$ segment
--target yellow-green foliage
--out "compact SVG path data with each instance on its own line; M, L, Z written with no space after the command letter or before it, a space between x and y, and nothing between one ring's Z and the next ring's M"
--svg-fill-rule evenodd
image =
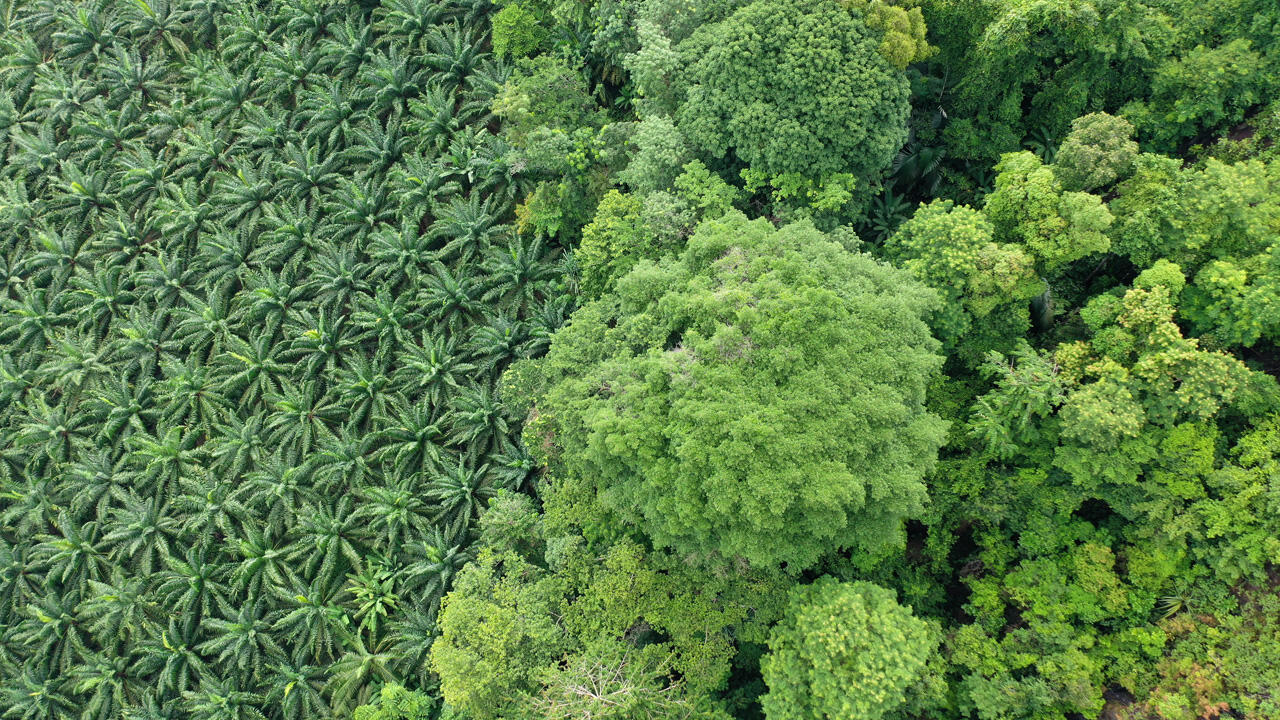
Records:
M515 553L486 552L455 580L453 589L443 603L440 619L440 636L431 649L431 669L441 677L441 689L445 702L479 720L503 717L515 698L534 690L548 667L579 644L555 620L564 613L565 593L564 580L531 565Z
M582 238L576 256L581 272L580 288L586 298L595 299L612 290L617 278L627 273L641 258L654 256L657 249L652 242L652 237L642 217L643 203L635 196L611 190L601 199L594 219L583 230Z
M994 191L986 197L984 212L995 228L997 240L1022 244L1036 260L1041 273L1051 274L1074 260L1109 249L1110 241L1105 233L1113 218L1097 196L1079 192L1065 192L1052 169L1032 153L1026 151L1005 155L996 166L997 175Z
M492 45L496 55L517 58L525 57L536 51L547 37L547 30L539 24L539 16L523 3L513 2L492 16Z
M881 0L839 0L850 10L861 15L868 27L882 34L878 50L891 64L900 69L905 69L909 64L925 59L935 53L936 49L928 45L924 18L920 7L903 7L911 3L898 4Z
M786 613L770 634L769 653L761 660L761 672L770 691L760 698L767 720L824 720L835 717L850 720L878 720L904 703L906 689L920 681L939 639L937 630L897 603L892 591L866 582L842 583L826 576L809 585L799 586L792 591Z
M980 355L991 349L1008 348L1014 339L1024 333L1029 325L1028 300L1044 291L1044 283L1037 274L1033 257L1020 245L994 242L994 227L979 211L944 200L925 204L886 241L885 250L919 279L937 290L945 298L942 307L934 314L931 324L941 339L954 348L975 325L984 338Z
M435 698L423 692L410 691L397 684L388 684L383 686L375 701L367 705L355 708L351 720L431 720L435 713L437 702Z
M544 539L535 527L529 546L547 548L524 555L502 550L486 526L482 556L461 573L441 612L441 636L432 648L432 668L440 675L444 699L450 706L480 720L499 717L526 720L578 717L589 708L607 718L631 718L630 712L662 709L661 717L726 718L713 698L726 685L734 652L734 638L761 639L765 625L776 618L785 590L779 578L745 575L731 579L706 575L675 558L645 552L636 544L625 540L592 553L580 537L566 536ZM595 699L576 697L573 688L592 687Z

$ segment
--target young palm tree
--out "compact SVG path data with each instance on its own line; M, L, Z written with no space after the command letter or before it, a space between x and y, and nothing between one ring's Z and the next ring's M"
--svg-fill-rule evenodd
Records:
M437 0L389 0L380 5L375 11L375 29L379 35L398 45L415 50L430 31L444 21L450 12L449 3L441 2Z
M287 659L274 664L266 670L264 683L268 688L264 698L264 707L277 707L280 720L309 720L329 715L329 706L323 695L324 681L327 675L325 668L308 664L298 665Z
M376 346L372 361L385 369L397 349L413 343L412 339L426 323L425 317L413 307L412 294L404 293L393 295L385 283L380 285L373 295L362 293L357 296L356 307L352 314L352 324L357 332L356 337L362 347Z
M332 388L338 405L343 411L346 426L366 430L372 417L385 415L391 398L391 378L386 371L385 362L377 357L376 353L373 360L363 355L355 355L347 366L336 371ZM332 438L334 433L329 432L327 437Z
M0 690L4 695L9 714L28 720L63 720L78 708L70 693L72 689L66 686L63 678L57 675L38 671L33 668L24 668L20 675L14 678L14 682L6 683Z
M427 496L438 502L436 520L447 534L456 537L468 530L487 504L489 499L495 495L498 489L491 484L487 465L473 467L467 462L450 461L443 464L438 472L434 473L427 491Z
M167 569L157 572L150 592L157 603L169 612L168 629L157 635L152 633L147 642L157 640L166 651L163 655L165 663L177 662L186 667L200 656L185 658L180 643L193 636L202 618L229 605L229 586L227 582L227 568L208 559L208 550L189 548L182 557L172 556L166 559Z
M272 629L293 648L291 660L294 664L330 663L339 655L351 631L352 621L338 600L342 583L330 583L314 580L308 585L293 584L278 586L290 590L281 593L282 609Z
M436 325L450 332L458 332L461 328L470 323L483 307L479 299L481 292L477 281L462 272L455 273L436 261L433 265L433 271L420 295L422 303L429 319Z
M420 343L405 345L395 361L398 367L395 383L416 397L421 397L433 406L440 406L458 390L466 375L477 367L465 361L465 356L458 348L458 337L452 334L438 333L423 333Z
M323 195L337 186L343 167L341 156L336 154L328 155L321 159L318 147L303 140L301 144L288 143L283 149L281 159L274 165L273 174L283 197L293 201L303 203L306 208L318 207Z
M243 690L234 682L216 678L210 675L203 675L197 689L182 691L182 707L192 720L264 720L265 716L258 709L263 698L255 693Z
M251 686L252 678L258 675L267 667L284 659L285 653L269 631L270 626L265 618L266 612L261 602L250 600L233 609L228 607L220 617L206 617L201 624L201 633L206 639L196 647L197 651L211 657L215 654L220 676L233 678L242 686Z
M73 307L78 320L76 330L80 334L101 340L105 339L114 319L123 315L126 308L139 301L138 295L125 279L125 268L115 267L95 267L92 271L82 268L71 281L72 292L68 294L68 303Z
M127 576L118 568L112 575L109 582L89 582L89 595L76 610L88 623L88 628L100 642L128 646L133 640L147 637L159 631L165 612L154 600L147 588L148 581L139 576Z
M523 315L529 312L547 296L547 290L552 287L561 269L556 264L558 251L547 248L540 237L531 239L517 236L511 238L505 247L494 245L489 249L483 267L488 286L481 299L510 312Z
M158 497L143 498L129 491L120 501L120 507L114 509L108 522L104 523L104 535L101 543L115 566L128 568L144 576L148 576L163 567L180 532L179 517L168 504Z
M468 76L473 73L486 54L481 50L484 37L471 25L455 22L443 27L434 27L425 36L426 53L423 57L424 62L457 92L461 89Z
M199 615L181 615L182 623L178 622L177 617L171 617L166 628L138 643L135 662L131 667L132 672L155 679L155 691L164 701L168 701L191 688L198 686L202 678L211 674L207 662L194 648L196 641L194 627L184 627Z

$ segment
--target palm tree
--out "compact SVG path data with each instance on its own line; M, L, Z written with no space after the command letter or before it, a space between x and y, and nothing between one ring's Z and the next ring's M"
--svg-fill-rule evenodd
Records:
M234 169L214 173L214 192L210 197L215 219L229 227L238 226L246 230L253 229L261 219L264 208L273 198L276 191L272 179L247 162L241 161L236 163Z
M341 583L330 583L316 579L309 586L287 585L290 591L281 593L281 615L271 628L293 648L291 660L294 664L329 663L339 655L351 630L351 619L338 601Z
M374 682L394 682L399 679L388 668L394 659L385 644L370 647L359 633L349 633L347 644L351 649L331 666L332 677L326 688L330 694L330 704L335 713L348 713L356 706L369 702Z
M104 77L104 84L109 94L109 102L114 107L119 107L126 102L133 101L145 106L165 101L170 84L168 75L170 70L162 61L155 61L154 56L145 57L134 50L115 49L110 55L110 61L99 63L98 70Z
M425 317L413 307L412 296L407 293L393 295L385 284L381 284L373 295L362 293L356 296L356 306L352 314L352 324L358 331L355 337L362 347L376 346L372 362L384 370L395 349L412 343L412 338L426 322Z
M283 196L294 201L300 201L310 208L317 207L323 195L337 186L343 167L340 155L328 155L321 161L318 147L305 141L300 145L287 143L282 152L283 158L275 164L273 171Z
M121 716L124 710L134 703L138 698L142 685L130 670L130 659L124 655L95 653L72 670L69 677L74 683L75 692L86 699L80 709L80 719L85 720L110 720Z
M135 639L147 637L158 632L165 613L146 590L148 582L139 576L125 576L121 568L116 568L113 572L109 583L94 581L89 582L89 595L76 610L88 623L87 627L100 642L127 646Z
M275 707L281 720L308 720L329 716L329 706L323 695L324 681L327 674L324 668L308 664L298 665L289 660L283 660L267 669L264 684L270 688L265 696L264 707Z
M395 44L416 50L420 42L430 31L444 20L450 9L449 4L432 0L388 0L375 9L376 30L380 36L387 38Z
M326 72L348 80L356 77L362 66L371 58L375 44L372 26L364 23L352 13L343 22L335 22L326 29L330 36L322 40L319 46L323 57L322 66Z
M311 469L305 465L293 465L281 458L282 450L263 462L254 470L245 476L245 482L238 487L235 495L244 506L253 510L255 523L276 535L283 536L287 528L296 526L301 518L311 513L321 500L310 481Z
M189 42L192 38L188 25L188 18L183 11L189 7L190 3L174 3L169 0L146 0L121 6L117 17L121 20L120 34L128 36L141 45L154 48L163 48L180 61L190 52Z
M201 680L198 689L182 691L182 706L192 720L264 720L265 716L257 708L261 703L262 698L255 693L239 689L238 684L206 675Z
M44 350L53 337L56 328L70 323L71 319L63 312L55 294L44 288L18 287L18 299L1 301L6 312L0 316L0 342L4 342L14 353L39 352Z
M487 465L472 467L467 462L445 462L438 473L434 473L426 495L439 503L436 518L447 533L456 537L465 531L477 519L490 498L498 491L491 483Z
M200 684L202 678L211 674L206 661L195 649L194 626L186 628L197 615L182 615L183 626L179 624L176 618L171 618L166 628L138 643L135 662L130 670L139 675L154 679L156 692L163 698L168 699Z
M528 239L517 236L511 238L506 247L492 246L487 253L483 267L488 286L481 300L517 314L527 313L546 296L547 290L558 276L560 271L555 262L557 251L546 248L541 238Z
M405 220L401 222L399 229L384 228L372 234L367 251L371 259L370 268L370 278L378 281L378 292L387 289L397 290L417 285L423 271L429 264L433 257L430 238L418 230L418 223Z
M408 475L397 475L392 486L370 485L357 488L362 502L356 512L368 522L370 530L381 536L378 545L388 548L399 548L408 543L411 539L428 535L431 527L430 518L430 508L418 492L416 476Z
M407 106L410 117L408 124L409 129L424 149L438 152L447 147L454 134L464 125L463 118L455 113L456 103L455 93L450 89L446 89L438 80L427 85L418 97L410 101Z
M488 315L475 330L468 344L470 356L478 361L477 366L488 372L497 372L505 368L510 361L523 355L523 349L530 338L528 328L525 323L513 319L504 313Z
M245 597L266 597L283 592L298 585L301 581L293 570L289 559L289 547L283 536L264 528L245 526L244 536L237 541L239 562L234 569L232 577L234 590Z
M171 553L171 545L181 533L179 519L172 509L158 497L142 498L129 491L120 501L121 506L113 510L110 520L104 524L105 533L101 542L115 566L126 567L147 577L162 567Z
M338 239L360 243L371 233L376 231L383 225L391 224L394 219L394 206L386 186L369 178L359 183L347 179L342 182L338 191L332 194L326 211L334 214L334 218L338 232ZM373 148L374 158L369 161L378 164L382 148ZM389 141L384 135L379 141ZM362 153L371 151L366 148Z
M444 419L451 429L449 437L454 444L483 452L495 448L508 433L507 419L501 403L487 383L465 387L451 400L450 410Z
M369 531L356 514L350 497L341 497L331 507L320 505L298 525L296 538L290 559L303 561L302 570L304 577L318 579L327 585L339 580L350 570L358 571L363 567L365 554L365 541Z
M77 707L76 702L67 694L69 690L62 678L55 674L51 677L49 673L40 672L32 668L24 668L20 676L16 677L14 682L0 686L6 700L7 714L27 720L65 720Z
M100 340L105 337L114 319L124 314L126 308L138 301L138 296L124 280L125 269L119 266L105 268L97 267L92 271L82 269L72 280L71 284L74 289L70 295L69 301L75 303L75 312L78 317L77 332Z
M438 406L458 390L462 381L476 366L465 361L465 356L458 350L458 336L453 334L423 332L421 343L405 345L396 360L398 368L395 379L396 385L412 393L414 397L420 396L433 406Z
M21 407L26 421L20 420L16 432L11 440L13 446L30 452L35 465L31 470L36 470L43 465L45 459L57 462L68 461L81 446L85 445L96 429L89 421L88 417L61 403L50 405L44 395L32 394Z
M402 586L401 592L404 596L417 598L419 607L429 610L427 617L417 619L419 623L434 621L434 614L440 600L448 590L454 577L475 556L466 548L466 535L456 535L442 530L438 525L421 541L410 546L408 565L402 573ZM425 653L425 648L420 648L418 652Z
M351 247L338 247L327 242L316 254L311 265L312 277L308 287L314 299L331 310L343 310L348 308L355 292L369 292L367 265L359 260L356 250Z
M282 348L271 340L271 336L264 332L254 332L246 342L237 335L229 336L226 351L216 358L223 379L219 390L231 398L236 398L241 407L254 405L265 396L278 391L280 381L291 373L293 368L281 358Z
M306 139L317 144L326 155L334 148L346 147L349 138L361 116L353 97L351 88L336 78L328 78L298 92L298 111L295 117L296 127L305 128Z
M337 309L322 308L317 317L307 310L296 313L285 326L284 335L289 339L288 348L280 354L283 359L293 363L304 376L313 377L323 370L331 372L344 365L357 348L357 341L349 320L349 315L339 310L347 304L344 297Z
M157 572L151 591L156 602L169 613L168 629L157 636L164 650L165 663L179 661L171 654L184 655L180 650L186 638L192 637L202 618L229 605L229 589L226 568L210 561L206 550L190 548L181 559L173 555L166 559L167 569ZM200 656L182 660L180 664L186 666ZM179 618L182 624L176 624Z
M473 27L457 22L444 27L433 27L425 37L426 52L423 58L424 62L435 71L437 75L453 86L455 93L461 88L466 79L477 67L486 54L481 51L483 38L476 33Z
M430 75L425 68L420 66L413 55L406 57L396 45L391 45L384 51L375 53L361 69L361 78L362 83L375 89L373 100L373 109L378 116L384 116L388 113L398 113L403 111L407 102L418 95Z
M432 267L433 272L428 276L426 285L421 292L421 300L428 314L429 320L450 332L457 332L473 318L483 307L479 299L481 294L478 282L462 272L454 273L437 261Z
M127 317L112 324L117 339L110 344L113 361L118 372L130 379L153 376L157 368L174 348L169 314L166 310L158 309L143 301L131 307Z
M77 11L73 20L63 25L61 30L54 32L53 39L59 48L59 58L67 62L68 67L77 68L96 61L110 50L115 48L120 40L118 33L121 29L121 23L115 18L114 13L101 13L99 8L88 6L81 6Z
M173 499L173 506L185 519L183 526L183 540L187 547L201 551L199 557L204 558L204 551L223 539L239 537L243 527L251 522L251 513L234 494L234 486L230 483L213 478L206 472L183 480L179 495ZM188 554L186 562L194 562ZM219 567L217 571L222 572L226 568Z
M114 380L102 382L95 388L85 410L100 427L97 438L113 445L118 445L135 432L148 432L154 428L160 412L157 406L153 380L146 377L133 384L119 377Z
M176 493L181 480L200 468L207 452L197 445L195 434L180 426L157 427L156 434L136 433L128 438L126 446L130 452L130 462L138 469L134 481L140 489L157 493Z
M158 384L158 392L163 399L161 420L168 425L188 427L207 436L214 425L224 414L229 404L218 388L220 382L211 367L201 364L195 356L189 356L183 361L171 359L161 363L161 371L164 379Z
M51 347L52 357L38 369L48 388L61 394L64 401L74 402L80 398L83 389L94 386L109 375L111 369L108 364L111 348L102 346L92 337L64 333Z
M332 437L331 427L339 422L345 414L345 409L335 398L322 392L314 381L300 385L284 382L279 393L267 396L263 401L273 408L266 422L266 440L272 445L283 449L283 455L296 462L309 455L320 439Z
M443 241L437 257L442 260L457 260L465 263L477 254L487 249L491 240L506 232L505 226L499 225L492 197L482 198L480 193L473 192L465 200L457 197L437 206L434 210L437 219L431 228L432 237Z
M227 413L224 421L217 424L210 433L211 437L204 449L210 459L210 469L219 477L237 480L249 469L257 467L261 460L269 455L271 445L264 429L266 419L263 414L242 415L238 413Z
M372 456L382 461L390 471L397 474L418 472L442 459L443 455L439 442L443 440L443 430L431 407L409 402L402 397L393 397L390 402L390 411L384 416L378 416L374 422L381 430L374 434L373 443L376 447Z
M74 614L80 593L75 590L64 592L64 588L50 586L53 592L35 598L23 608L25 617L8 629L7 638L14 646L26 648L27 665L43 674L49 674L59 678L67 677L81 657L89 654L92 640L88 635L88 626Z
M237 318L232 306L231 298L227 294L213 292L205 298L193 298L182 307L176 308L171 315L174 323L173 341L196 362L203 363L221 354L229 338L233 336Z
M250 600L233 609L228 606L221 617L206 617L201 624L202 633L207 639L196 647L197 651L211 656L217 652L216 662L222 676L235 678L239 683L247 686L253 677L260 674L265 668L284 659L286 654L269 632L270 626L265 618L266 612L261 602Z
M337 369L333 388L338 406L342 408L346 415L345 424L354 428L366 428L371 417L385 415L391 398L390 389L392 381L385 369L385 362L377 358L375 353L375 358L371 359L363 355L355 355L347 367ZM332 431L327 436L333 437Z

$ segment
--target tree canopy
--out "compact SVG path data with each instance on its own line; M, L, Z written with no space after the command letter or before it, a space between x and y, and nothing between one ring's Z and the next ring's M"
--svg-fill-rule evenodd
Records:
M1280 2L1249 0L3 0L0 24L0 720L818 720L1280 719L1280 47Z
M702 26L678 48L686 67L677 75L686 95L676 115L681 130L693 145L717 158L732 150L742 162L770 178L792 175L817 181L842 172L866 180L887 167L906 136L909 89L905 76L879 52L879 42L859 12L834 0L760 0L741 8L720 22Z
M935 294L904 274L865 255L851 254L803 222L776 229L766 222L732 214L700 224L680 256L639 264L618 281L616 295L583 305L552 341L552 350L537 366L546 382L535 403L527 443L552 442L557 467L594 487L602 505L660 545L689 555L744 559L754 565L805 569L832 547L875 549L895 537L898 519L919 510L925 498L922 476L928 471L945 432L945 423L924 409L924 390L941 361L923 318L938 304Z

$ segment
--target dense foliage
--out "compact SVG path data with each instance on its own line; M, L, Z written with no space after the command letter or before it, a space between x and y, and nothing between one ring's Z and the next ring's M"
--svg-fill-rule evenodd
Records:
M1280 4L1268 0L299 0L0 0L0 718L19 720L193 720L946 719L1280 719L1280 103Z
M735 214L702 223L678 258L636 265L607 299L583 305L552 339L552 352L524 372L544 383L531 412L551 419L527 425L528 444L546 446L566 484L593 486L596 501L622 524L639 526L653 543L687 557L714 555L763 567L783 564L793 572L810 568L829 549L857 546L872 551L898 534L902 518L919 512L925 490L920 478L932 467L946 424L924 410L925 387L942 361L921 317L935 305L934 295L900 271L847 251L804 223L777 230L766 221ZM610 524L610 518L579 517L581 525Z
M511 359L538 353L572 307L557 246L513 234L506 222L526 188L508 166L506 142L492 132L490 106L513 70L488 51L487 4L401 1L370 8L346 3L59 2L5 3L1 230L3 250L0 533L3 714L23 718L153 716L312 718L348 712L389 679L427 690L435 685L426 661L441 596L470 557L475 520L496 490L523 488L533 467L495 396L495 382Z

